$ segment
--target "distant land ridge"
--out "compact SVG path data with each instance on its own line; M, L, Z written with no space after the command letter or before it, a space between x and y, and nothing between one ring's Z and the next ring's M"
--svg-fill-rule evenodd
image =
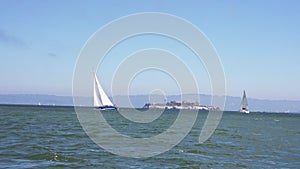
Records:
M0 104L16 104L39 105L37 104L46 105L50 105L73 106L73 100L72 96L63 96L35 94L6 94L4 95L0 95ZM272 100L260 99L248 98L249 106L250 111L271 112L287 112L300 113L300 100ZM225 110L230 111L238 111L241 101L241 97L226 96ZM130 95L129 97L132 105L137 108L141 108L145 103L149 103L149 95ZM117 95L111 99L120 107L131 107L126 101L128 96L123 96ZM202 105L215 106L211 104L211 95L200 94L200 104ZM83 106L91 106L93 101L92 97L78 97L82 100ZM171 95L167 96L167 100L180 100L180 95ZM190 98L190 100L197 98L197 94L186 94L184 98Z

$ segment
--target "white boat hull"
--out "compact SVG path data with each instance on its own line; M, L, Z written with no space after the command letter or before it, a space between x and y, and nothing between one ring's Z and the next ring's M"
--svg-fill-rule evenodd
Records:
M242 113L249 114L251 112L248 110L241 110L240 112Z

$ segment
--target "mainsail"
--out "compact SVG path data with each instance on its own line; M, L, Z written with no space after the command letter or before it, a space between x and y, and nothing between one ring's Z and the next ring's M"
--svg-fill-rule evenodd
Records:
M97 78L96 74L94 74L94 80L95 78L94 83L94 105L95 107L106 106L113 106L112 102L110 100L107 95L106 95Z

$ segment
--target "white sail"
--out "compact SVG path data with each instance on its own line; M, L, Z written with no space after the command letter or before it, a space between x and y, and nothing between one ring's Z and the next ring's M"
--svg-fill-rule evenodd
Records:
M240 112L247 113L249 113L248 105L247 96L246 98L246 93L244 90L242 101L241 103Z
M95 79L94 96L94 105L95 107L104 106L113 106L112 102L110 100L107 95L106 95L97 78L96 73L95 75Z
M94 107L98 107L102 106L100 99L99 91L97 85L96 80L94 80Z

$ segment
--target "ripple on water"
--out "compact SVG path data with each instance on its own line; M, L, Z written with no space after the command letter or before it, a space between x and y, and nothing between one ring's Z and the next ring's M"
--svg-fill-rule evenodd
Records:
M192 149L194 150L189 150L185 151L188 153L197 154L206 155L210 153L208 152L196 149Z
M52 162L50 161L61 162L67 162L71 163L78 162L84 162L84 160L78 158L70 157L66 156L68 155L63 155L62 153L54 152L46 152L48 153L33 154L35 155L26 156L26 159L31 160L37 160Z
M228 134L228 130L224 129L216 129L215 133L213 134L220 135L227 135Z
M231 138L243 139L241 138L243 138L243 136L236 132L231 134Z

